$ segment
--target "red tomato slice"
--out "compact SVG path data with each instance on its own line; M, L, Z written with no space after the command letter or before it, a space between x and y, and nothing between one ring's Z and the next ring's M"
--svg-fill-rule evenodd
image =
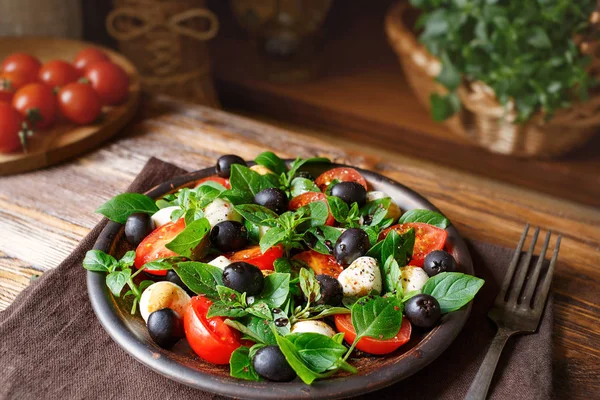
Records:
M273 264L275 260L283 256L283 248L278 245L270 248L264 253L262 253L259 246L252 246L246 249L235 252L230 259L232 262L243 261L253 265L262 270L274 270Z
M328 275L337 278L344 268L336 260L334 256L322 254L313 250L308 250L295 255L293 258L304 262L310 266L310 267L317 275L322 274Z
M231 328L225 324L223 318L219 317L206 318L208 310L212 303L210 300L203 296L196 296L191 298L184 315L184 326L185 334L190 346L199 357L213 364L228 364L232 353L241 345L239 332Z
M387 340L380 340L369 337L364 337L358 341L356 348L364 352L371 354L379 355L391 353L409 341L412 329L411 325L407 318L403 318L400 330L396 336ZM356 337L356 333L352 324L351 315L349 314L336 314L334 317L335 324L338 331L344 333L344 340L351 345Z
M414 223L407 223L395 225L384 230L379 236L379 240L384 239L392 229L401 234L412 228L415 230L415 244L410 264L421 267L423 266L425 256L435 250L443 250L448 235L446 230L424 223Z
M138 270L146 263L160 258L164 258L178 255L174 252L166 248L165 245L174 239L179 233L185 229L185 222L183 218L174 223L170 222L156 229L147 236L138 246L136 250L136 256L134 265ZM166 270L147 270L146 273L158 276L165 276L167 272Z
M288 205L289 210L294 211L301 207L306 205L315 201L324 201L327 205L327 198L324 193L316 192L306 192L295 197L291 199ZM332 226L335 224L335 220L330 210L327 220L326 219L325 225Z
M365 187L365 190L368 190L367 183L366 181L358 171L352 168L344 167L339 167L323 172L315 181L316 185L324 192L329 185L333 180L338 180L342 182L356 182L360 184Z
M195 187L199 186L203 183L208 181L212 181L220 184L226 188L226 189L230 189L230 185L229 180L218 176L210 176L212 177L208 177L200 179L197 183Z

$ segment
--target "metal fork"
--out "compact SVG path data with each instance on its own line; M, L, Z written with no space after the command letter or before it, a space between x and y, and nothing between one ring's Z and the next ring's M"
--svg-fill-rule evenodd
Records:
M534 333L537 329L548 295L561 241L561 235L558 235L552 258L544 278L540 280L540 275L550 240L551 232L547 233L539 258L523 291L523 289L540 229L536 228L528 250L520 262L522 250L529 230L528 224L523 233L505 276L501 289L495 300L495 304L487 315L497 324L498 330L464 400L482 400L486 398L492 378L502 351L508 339L515 334L528 333Z

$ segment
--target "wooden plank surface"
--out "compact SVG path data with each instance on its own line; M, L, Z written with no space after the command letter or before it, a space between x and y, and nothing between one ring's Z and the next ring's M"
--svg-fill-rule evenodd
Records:
M382 173L416 190L428 198L450 218L465 237L514 247L526 222L562 233L564 238L553 287L556 301L554 355L556 398L590 399L600 393L600 329L597 324L600 306L600 210L503 183L468 174L454 169L392 152L385 152L354 143L332 140L318 131L304 131L300 134L223 112L163 99L150 99L141 107L144 111L136 123L111 142L79 159L38 172L0 178L0 309L5 308L19 291L28 284L30 277L57 266L101 218L92 211L109 198L123 191L151 155L191 170L213 165L217 157L224 153L236 153L248 159L265 150L272 150L285 157L324 155L338 161L356 165Z
M600 135L596 136L589 144L556 161L518 159L490 153L474 145L468 140L452 133L444 125L433 122L425 109L417 100L404 77L396 56L388 44L384 33L383 20L389 1L374 2L335 2L326 23L327 39L325 43L322 75L308 83L276 84L263 80L256 52L251 43L230 19L224 6L217 8L222 28L219 36L212 41L217 88L225 107L240 109L324 132L341 143L352 140L415 157L426 159L468 172L522 186L600 208Z

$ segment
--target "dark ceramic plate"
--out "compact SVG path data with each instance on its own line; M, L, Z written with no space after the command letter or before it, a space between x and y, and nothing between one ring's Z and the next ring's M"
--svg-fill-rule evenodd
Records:
M470 312L470 304L460 310L445 315L438 326L429 332L419 333L415 328L411 340L394 353L386 356L360 356L349 361L360 371L354 375L340 375L327 380L317 381L310 386L297 379L289 383L251 382L229 377L229 366L215 366L202 361L191 350L184 339L169 352L152 343L142 317L129 315L131 303L113 297L105 284L105 274L88 271L87 280L88 290L93 308L103 327L121 347L139 361L168 378L199 389L228 396L249 399L329 399L353 396L377 390L406 378L420 370L438 357L451 343L463 327ZM376 173L358 169L374 190L380 190L390 195L403 211L416 208L437 210L431 203L417 193L398 183ZM104 228L94 248L119 256L131 249L123 239L123 225L111 222ZM208 168L171 179L146 193L153 198L158 198L179 188L192 185L201 178L216 174L214 168ZM447 246L458 262L460 271L473 275L472 261L465 243L452 225L448 230ZM316 176L323 171L340 164L314 164L303 168Z

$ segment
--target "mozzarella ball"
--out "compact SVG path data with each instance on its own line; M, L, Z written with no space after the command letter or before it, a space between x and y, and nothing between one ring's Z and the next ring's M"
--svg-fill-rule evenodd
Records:
M221 269L226 269L224 268L231 264L231 262L227 257L223 256L219 256L214 259L207 264L217 267Z
M270 169L262 165L256 164L258 165L254 165L249 168L250 169L256 172L261 175L274 174Z
M169 308L173 310L181 317L183 317L186 307L190 300L190 296L179 286L171 282L165 281L161 281L153 284L146 288L142 294L139 305L141 316L147 322L149 315L153 312L165 308Z
M379 293L382 291L382 279L380 269L377 260L372 257L363 256L358 258L351 263L350 266L340 273L338 280L342 286L343 290L344 296L364 297L373 291Z
M291 329L291 333L308 333L308 332L321 334L327 336L331 338L335 335L335 332L329 325L322 321L316 320L308 320L306 321L299 321L292 325Z
M216 225L217 223L225 221L233 221L242 222L242 217L234 208L233 204L229 201L217 198L204 208L204 216L209 222L212 227Z
M397 204L393 200L390 196L385 193L381 191L371 191L367 193L367 203L377 200L385 198L389 198L391 199L389 208L385 218L387 219L391 218L395 221L400 217L401 211Z
M429 278L427 274L421 267L411 266L400 267L401 275L402 285L404 293L417 290L421 290L425 283Z
M151 218L154 224L155 229L162 226L171 221L170 217L173 211L181 209L177 206L171 206L161 209L152 215Z

